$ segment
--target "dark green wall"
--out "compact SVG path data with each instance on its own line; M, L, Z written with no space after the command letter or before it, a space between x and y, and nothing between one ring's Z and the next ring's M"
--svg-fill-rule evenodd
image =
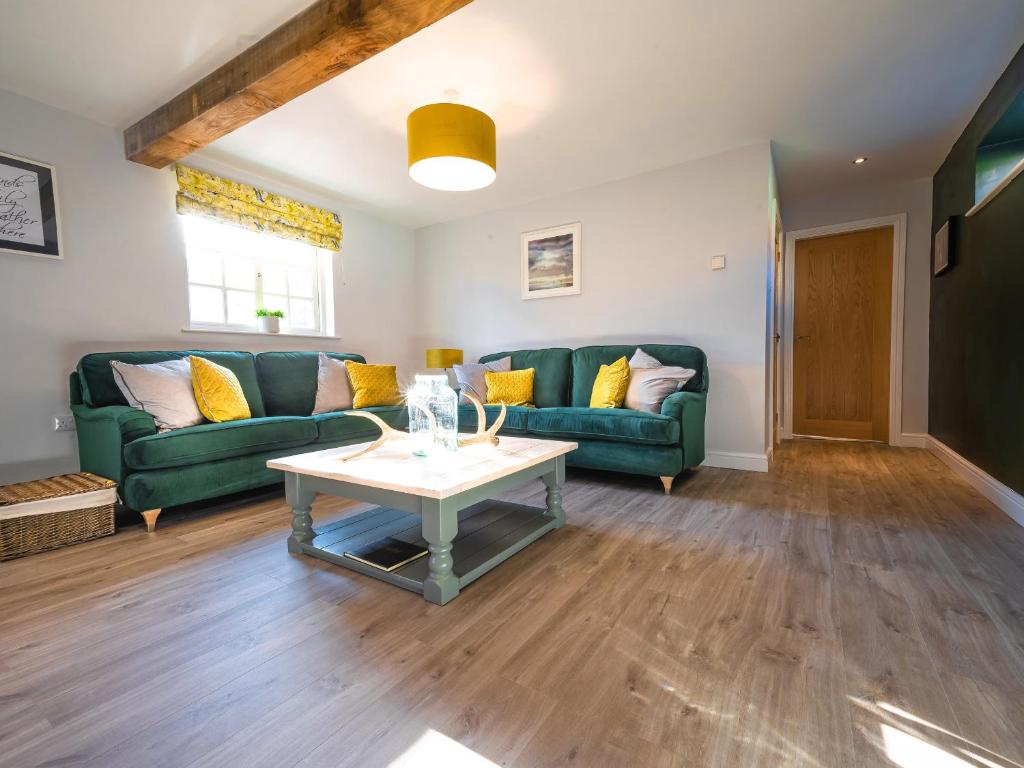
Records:
M933 235L950 216L958 216L953 238L951 268L931 281L929 392L929 433L1009 487L1024 494L1024 173L979 212L968 219L962 216L974 204L975 156L978 146L1024 87L1024 52L1022 48L993 88L933 178Z

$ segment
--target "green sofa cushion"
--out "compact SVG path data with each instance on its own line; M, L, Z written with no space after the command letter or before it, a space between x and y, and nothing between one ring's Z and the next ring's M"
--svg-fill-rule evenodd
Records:
M527 414L535 409L519 406L507 407L506 418L500 433L521 433L527 431ZM477 428L477 419L475 407L471 404L459 406L459 429L463 432L475 432ZM487 426L491 426L500 412L500 406L488 405L484 406Z
M478 362L483 363L510 356L512 369L519 370L534 368L534 404L539 408L564 406L568 404L571 350L566 348L550 348L546 349L526 350L489 354L480 358Z
M184 358L191 355L199 356L230 369L238 378L253 417L258 418L266 415L257 379L254 358L251 353L240 351L216 351L197 350L193 351L160 351L95 353L84 356L77 365L84 403L92 407L115 405L129 405L114 381L110 360L116 360L130 364L144 364Z
M321 413L312 417L316 424L318 433L317 443L338 443L367 441L375 439L380 435L380 429L372 421L360 417L347 415L341 412ZM376 406L360 410L374 413L388 424L397 429L408 429L408 409L403 406Z
M317 437L316 421L308 417L264 417L218 423L209 423L164 432L136 439L124 447L125 463L134 470L185 466L255 453L300 446L314 441Z
M561 438L585 438L658 445L679 445L680 422L672 417L625 409L599 409L566 407L562 408L539 409L529 413L527 417L528 432L542 437Z
M303 449L287 448L180 467L157 469L130 474L120 488L126 506L137 511L156 508L162 508L214 498L246 490L282 483L284 478L282 471L267 469L267 460L318 449L316 445L311 445Z
M637 444L599 440L579 439L577 449L566 455L567 466L652 476L673 477L679 474L684 467L682 452L679 446L668 446Z
M318 352L314 351L259 352L255 357L256 372L267 416L307 416L311 414L314 406L317 388L318 364ZM352 360L365 363L365 358L357 354L325 352L329 357L339 360Z
M572 351L572 383L571 404L576 407L585 407L589 405L594 382L601 365L608 365L623 357L630 359L637 349L637 345L598 345L578 348ZM703 351L695 347L683 345L644 344L639 347L660 361L663 365L684 367L696 370L698 374L685 385L684 391L706 391L706 384L702 375L706 361Z

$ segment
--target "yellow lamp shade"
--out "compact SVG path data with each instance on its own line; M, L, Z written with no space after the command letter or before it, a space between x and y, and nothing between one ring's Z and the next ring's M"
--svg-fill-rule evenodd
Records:
M411 178L421 185L444 191L468 191L486 187L496 179L496 150L495 125L492 119L483 112L464 105L451 103L437 103L418 108L407 117L408 166Z
M459 349L434 348L426 350L426 368L448 368L454 365L461 365L463 362L463 350Z

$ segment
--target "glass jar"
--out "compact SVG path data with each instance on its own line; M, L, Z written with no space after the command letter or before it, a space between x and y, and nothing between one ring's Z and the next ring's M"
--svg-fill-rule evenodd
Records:
M458 447L458 396L450 386L446 375L425 375L417 374L414 379L414 385L407 395L409 419L409 430L415 455L426 456L447 451L455 451Z

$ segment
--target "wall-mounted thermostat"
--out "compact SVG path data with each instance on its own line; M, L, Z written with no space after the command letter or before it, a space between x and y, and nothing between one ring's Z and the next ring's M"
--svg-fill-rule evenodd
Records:
M711 270L720 270L726 268L726 259L725 255L717 255L711 257Z

